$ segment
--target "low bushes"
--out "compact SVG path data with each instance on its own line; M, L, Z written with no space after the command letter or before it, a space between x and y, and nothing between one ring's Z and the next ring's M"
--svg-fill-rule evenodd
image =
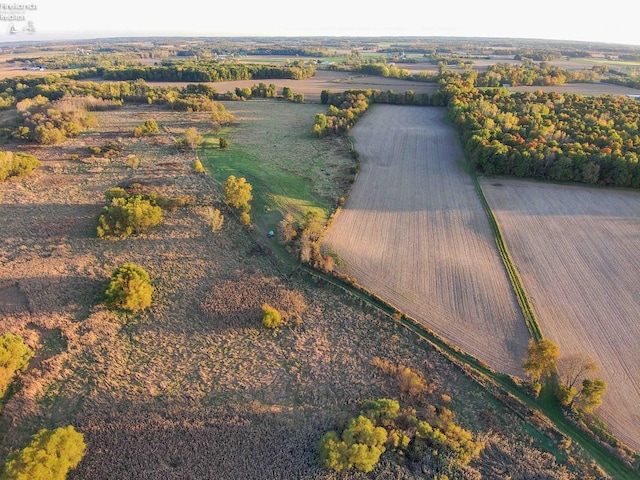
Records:
M270 329L274 329L282 325L283 322L281 313L278 310L266 303L262 307L262 321L263 325Z
M86 449L83 434L75 430L73 425L52 430L42 429L34 436L30 444L20 451L15 452L8 457L4 472L0 477L1 480L63 480L67 478L67 473L78 465L84 456Z
M163 212L161 207L156 204L155 199L139 195L123 196L121 191L117 189L109 189L106 197L110 199L110 205L104 207L103 212L98 221L97 233L100 238L110 237L115 238L126 238L133 234L140 234L161 223L163 219Z
M3 397L16 374L26 368L30 359L34 356L34 351L26 345L21 337L9 333L0 336L0 397Z
M473 434L455 423L453 413L445 407L426 406L418 417L415 409L409 407L402 408L397 400L384 398L364 402L359 414L350 420L341 434L331 430L324 434L318 445L320 461L323 467L339 472L343 472L354 468L363 472L372 472L383 453L389 450L414 462L428 464L435 458L444 463L440 466L442 472L455 472L479 456L484 447L484 442L474 439Z
M146 121L142 124L134 128L133 133L134 137L138 137L155 134L159 133L159 126L155 120L151 119Z
M0 152L0 182L13 177L22 177L30 175L36 168L40 166L40 161L35 157L25 153L6 151L4 152Z

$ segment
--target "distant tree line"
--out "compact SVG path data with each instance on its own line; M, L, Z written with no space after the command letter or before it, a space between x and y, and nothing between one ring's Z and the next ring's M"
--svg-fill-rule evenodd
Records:
M182 87L149 85L144 80L104 82L80 81L56 74L42 77L16 77L0 81L0 109L16 108L18 112L17 120L13 125L7 124L0 128L0 135L24 141L45 144L56 144L76 135L91 125L94 120L90 113L94 110L116 109L125 104L152 104L175 110L220 112L221 105L217 100L243 100L251 98L274 98L279 96L275 85L261 82L251 87L240 88L222 93L210 85L195 83ZM294 102L304 102L304 96L287 87L283 87L282 97ZM232 118L219 118L219 124L231 123Z
M72 69L92 67L103 68L135 64L130 51L127 55L121 54L91 54L85 55L69 54L35 57L14 57L7 60L7 63L27 66L43 66L49 69Z
M251 47L243 46L240 51L242 54L267 56L276 55L308 57L320 57L327 56L328 52L327 48L323 46L290 46L270 45L268 46L255 46ZM226 52L217 52L220 53L228 53Z
M298 61L290 64L280 66L270 65L203 61L201 62L191 62L172 65L136 66L110 67L102 69L102 77L106 80L112 80L121 81L142 79L146 81L199 82L213 82L237 80L266 79L290 79L299 80L311 77L315 74L315 67Z

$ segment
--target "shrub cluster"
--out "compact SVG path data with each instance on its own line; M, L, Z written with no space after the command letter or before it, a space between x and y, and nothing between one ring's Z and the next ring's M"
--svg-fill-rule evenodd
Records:
M100 238L110 237L124 239L133 234L140 234L161 223L163 219L163 210L157 203L157 199L153 196L131 195L123 196L124 189L116 189L107 190L107 199L110 200L110 205L104 207L103 212L100 216L98 222L97 233Z
M34 351L26 345L21 337L9 333L0 336L0 398L4 396L9 386L17 373L23 370L27 367L29 361L34 355Z
M133 131L134 137L138 137L155 134L159 133L159 127L156 121L152 119L146 121L142 124L135 127Z
M17 103L16 107L20 117L20 122L12 134L13 138L49 145L58 144L70 137L74 137L86 129L95 125L95 118L89 115L86 111L77 109L74 105L60 101L50 103L48 98L38 94L35 98L27 98Z
M326 221L321 217L317 211L308 211L298 221L291 214L287 214L279 223L278 228L278 235L280 242L297 253L301 261L321 270L325 272L331 272L336 264L334 258L329 255L322 255L320 247L322 238L326 225Z
M5 151L0 153L0 182L13 177L21 177L30 175L36 168L40 166L40 161L35 157L29 154L18 152Z
M343 472L354 468L363 472L372 472L383 453L388 450L407 458L417 463L430 464L436 458L442 463L439 467L441 471L454 472L479 456L484 447L484 442L474 439L473 434L455 423L453 413L448 409L429 406L423 410L424 414L419 417L413 408L401 409L398 400L384 398L364 402L359 414L350 420L341 434L331 430L324 434L318 445L320 461L323 467L339 472Z
M108 307L132 312L136 312L150 307L154 288L151 284L148 272L141 267L133 263L125 263L113 271L111 278L105 292L105 303Z

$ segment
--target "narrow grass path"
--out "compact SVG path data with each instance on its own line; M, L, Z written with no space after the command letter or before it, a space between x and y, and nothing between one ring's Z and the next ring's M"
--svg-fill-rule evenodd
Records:
M513 290L532 338L537 342L543 338L541 330L532 306L527 296L518 271L512 259L503 236L496 218L486 199L475 172L470 172L478 196L486 214L494 235L495 242L513 288Z

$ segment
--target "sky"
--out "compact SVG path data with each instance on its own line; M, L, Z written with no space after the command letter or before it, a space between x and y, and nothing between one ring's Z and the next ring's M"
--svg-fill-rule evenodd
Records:
M640 29L637 25L640 12L640 3L614 0L605 3L561 0L544 0L524 2L500 0L485 2L470 0L427 2L419 0L397 0L379 3L360 0L326 0L311 2L304 0L287 0L265 1L248 0L229 2L182 0L175 1L111 0L96 2L89 0L0 0L0 42L21 41L83 39L128 36L205 36L216 37L249 36L385 36L526 38L614 43L640 46Z

